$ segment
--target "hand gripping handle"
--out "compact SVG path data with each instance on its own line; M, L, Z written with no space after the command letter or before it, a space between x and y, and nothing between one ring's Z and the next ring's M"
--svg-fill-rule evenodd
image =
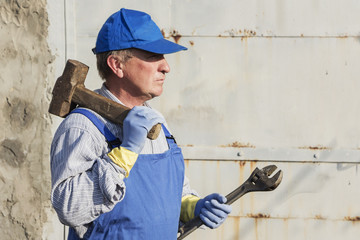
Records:
M257 191L271 191L277 188L280 183L282 179L283 174L280 169L273 177L269 178L270 175L278 168L274 165L270 165L260 169L256 168L252 173L248 179L240 186L226 196L227 200L227 204L231 204L247 193ZM197 216L179 228L178 233L178 240L183 239L202 225L203 223L199 216Z

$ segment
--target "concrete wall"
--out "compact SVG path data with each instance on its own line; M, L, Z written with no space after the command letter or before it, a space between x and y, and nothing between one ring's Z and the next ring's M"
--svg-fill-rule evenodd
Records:
M49 198L50 192L49 154L49 149L51 138L51 121L47 112L54 74L51 65L55 58L51 52L48 43L48 30L49 22L48 17L47 4L45 0L32 1L10 0L0 0L0 34L1 38L0 45L0 123L1 127L0 136L0 239L45 239L51 235L45 232L55 232L52 223L53 213L51 209Z

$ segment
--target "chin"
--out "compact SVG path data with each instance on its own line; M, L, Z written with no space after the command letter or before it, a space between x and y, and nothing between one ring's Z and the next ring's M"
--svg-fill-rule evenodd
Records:
M152 97L152 98L157 97L161 95L163 91L163 89L157 91L155 91L151 93L150 93Z

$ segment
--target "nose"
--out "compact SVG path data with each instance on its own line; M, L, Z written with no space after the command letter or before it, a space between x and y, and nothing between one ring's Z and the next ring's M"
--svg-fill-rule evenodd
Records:
M160 71L164 74L169 73L170 71L170 67L168 63L165 58L164 56L159 66L159 71Z

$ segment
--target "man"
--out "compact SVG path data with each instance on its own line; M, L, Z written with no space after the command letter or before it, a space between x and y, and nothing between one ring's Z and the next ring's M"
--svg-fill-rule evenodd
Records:
M95 47L92 51L96 54L99 74L105 81L101 89L97 90L99 94L132 108L121 127L87 109L77 108L62 122L55 134L51 148L52 202L61 222L70 226L68 239L176 239L179 221L185 222L199 215L207 227L216 228L223 222L231 210L231 206L225 204L227 198L218 194L213 194L201 199L197 195L190 187L188 179L184 175L184 164L181 152L169 131L162 115L149 107L147 101L162 94L166 74L171 70L163 55L187 49L184 47L164 39L159 29L148 14L128 9L122 9L109 17L99 32ZM146 137L150 129L157 123L162 123L162 131L157 139L151 140Z

